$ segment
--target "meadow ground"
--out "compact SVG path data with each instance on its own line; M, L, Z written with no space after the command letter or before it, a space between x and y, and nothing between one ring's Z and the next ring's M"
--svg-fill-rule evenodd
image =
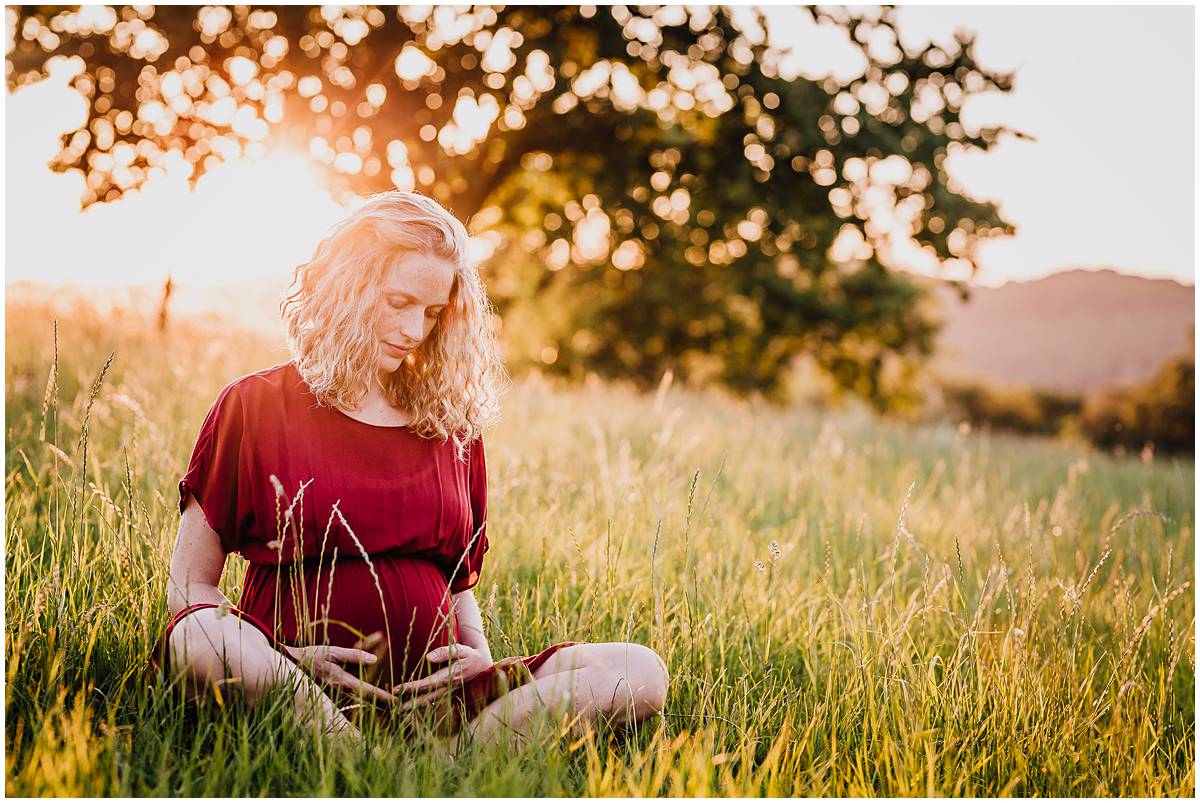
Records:
M151 645L166 623L165 588L178 519L175 487L204 414L223 383L287 358L279 347L214 320L179 321L161 336L142 315L58 310L57 353L48 309L10 304L7 322L5 600L6 790L9 795L1148 795L1191 795L1194 789L1194 461L1116 459L1082 447L961 431L952 424L912 427L881 422L860 411L781 411L673 389L646 398L612 385L562 390L537 379L519 382L505 400L504 419L488 433L490 552L477 593L495 654L527 654L558 640L634 640L654 646L673 671L666 712L631 731L600 730L577 739L548 726L541 739L514 753L472 749L448 766L428 735L404 743L368 727L382 758L312 740L275 704L248 712L235 693L188 715L177 691L138 682ZM236 602L245 563L233 557L221 587Z

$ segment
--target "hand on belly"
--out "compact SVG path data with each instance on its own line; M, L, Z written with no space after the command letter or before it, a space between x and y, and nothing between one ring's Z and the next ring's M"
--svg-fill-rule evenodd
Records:
M348 664L345 670L384 690L416 678L428 676L437 669L426 657L432 650L449 644L454 634L451 601L445 577L433 563L412 557L380 555L371 557L371 567L363 559L338 559L335 565L307 566L301 571L285 566L277 573L273 567L251 565L240 606L270 623L279 609L278 626L281 640L296 645L329 645L367 650L379 657L375 664Z

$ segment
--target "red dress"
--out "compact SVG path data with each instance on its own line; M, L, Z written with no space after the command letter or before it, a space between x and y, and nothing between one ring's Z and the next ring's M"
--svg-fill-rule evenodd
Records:
M236 614L260 628L275 646L324 644L371 649L381 656L361 677L385 689L439 668L423 659L430 650L460 639L451 610L451 595L475 586L488 545L485 526L487 481L482 437L468 444L465 459L457 459L452 441L422 438L407 427L371 425L319 404L291 361L237 379L221 390L201 427L187 471L179 483L181 513L189 494L195 497L226 553L241 553L250 563ZM502 692L501 673L509 684L522 681L566 641L531 657L507 659L456 691L470 717ZM189 606L170 622L151 658L150 672L157 673L169 660L166 643L174 623L198 606Z

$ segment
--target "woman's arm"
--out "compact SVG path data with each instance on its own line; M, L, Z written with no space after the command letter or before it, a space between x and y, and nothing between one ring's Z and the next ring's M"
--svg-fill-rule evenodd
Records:
M206 602L219 604L230 602L217 588L226 560L218 535L207 522L199 504L189 495L185 509L182 515L168 579L167 605L172 616L191 604Z
M467 589L453 595L453 601L460 639L463 644L478 651L491 661L491 653L483 627L480 610L472 590Z

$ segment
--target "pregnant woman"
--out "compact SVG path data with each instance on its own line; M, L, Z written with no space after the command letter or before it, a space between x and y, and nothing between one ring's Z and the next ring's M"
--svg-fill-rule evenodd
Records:
M668 679L665 665L654 651L639 644L563 642L535 654L493 660L474 593L489 544L486 534L487 477L482 430L498 413L497 386L504 377L483 284L467 256L467 231L446 209L420 194L392 191L373 196L318 244L314 258L296 269L295 290L282 302L292 360L236 379L219 393L202 426L186 472L179 484L181 522L168 582L168 607L173 616L154 651L148 672L180 674L193 701L217 684L236 681L251 706L275 683L294 689L297 715L320 733L355 739L362 735L344 713L363 700L402 720L417 707L447 712L440 722L458 739L467 734L481 742L521 737L538 713L566 713L579 726L593 719L632 722L662 710ZM217 588L228 553L239 553L250 562L240 600L234 607Z

